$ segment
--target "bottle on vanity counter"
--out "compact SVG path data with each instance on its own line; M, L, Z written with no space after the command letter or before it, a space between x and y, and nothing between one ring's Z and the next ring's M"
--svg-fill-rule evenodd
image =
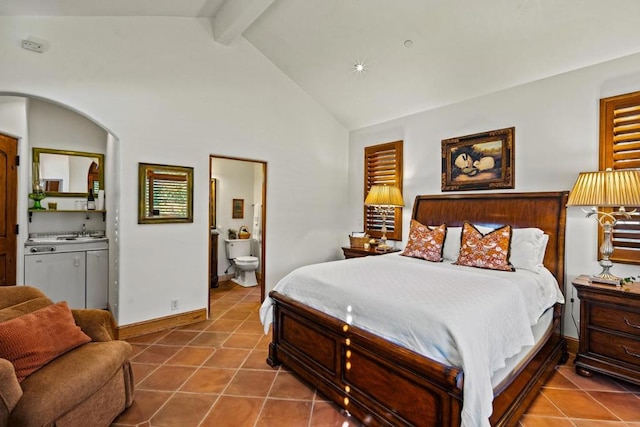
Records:
M95 198L93 193L93 189L89 189L89 191L87 201L87 210L94 210L96 209L96 205Z

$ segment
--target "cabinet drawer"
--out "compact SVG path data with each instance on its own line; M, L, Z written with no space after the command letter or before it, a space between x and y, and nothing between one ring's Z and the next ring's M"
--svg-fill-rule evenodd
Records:
M595 353L632 364L640 368L640 340L636 339L632 339L599 331L590 330L589 352Z
M625 310L622 308L611 308L594 304L590 304L590 310L589 317L591 325L616 331L620 331L640 337L640 313Z

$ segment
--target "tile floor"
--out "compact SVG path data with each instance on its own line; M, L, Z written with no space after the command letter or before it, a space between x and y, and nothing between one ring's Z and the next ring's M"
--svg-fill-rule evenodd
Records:
M225 282L211 292L211 320L131 339L134 350L132 361L136 384L136 393L133 405L113 422L112 427L135 426L195 426L210 427L274 426L345 427L359 425L357 421L342 414L339 409L283 368L273 369L265 363L270 336L264 336L258 317L260 294L259 288L243 288L230 282ZM590 379L577 376L570 362L558 368L520 423L520 427L640 427L640 387L596 375Z

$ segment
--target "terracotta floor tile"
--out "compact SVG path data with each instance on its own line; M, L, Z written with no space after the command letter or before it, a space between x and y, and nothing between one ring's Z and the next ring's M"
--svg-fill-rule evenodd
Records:
M258 397L266 397L272 385L277 372L245 370L238 370L236 375L224 392L225 395L247 396Z
M254 313L253 312L244 310L231 310L221 316L221 319L232 320L245 320L250 316Z
M530 415L526 414L520 421L523 427L575 427L575 425L569 420L565 418L559 418Z
M192 426L196 427L202 421L217 398L217 396L200 394L176 393L160 410L151 420L152 426L167 426L171 427L178 426L185 427Z
M190 346L218 347L229 337L230 333L214 332L205 332L200 333L197 337L190 342Z
M190 377L180 389L182 391L196 393L222 393L236 373L236 370L232 369L210 368L203 368L201 367Z
M136 385L140 383L143 380L152 372L160 366L159 364L149 364L133 363L132 361L131 366L133 371L133 375L134 379Z
M623 422L612 421L590 420L580 420L574 419L573 422L577 427L626 427L629 425Z
M217 332L229 332L229 333L233 332L242 324L241 320L218 319L209 326L208 331Z
M192 347L188 346L182 348L165 363L169 365L177 365L200 366L213 354L213 349L204 347Z
M614 382L621 386L624 390L640 394L640 385L634 384L626 381L615 379L614 378Z
M188 367L170 366L162 365L139 384L138 388L152 390L178 390L183 383L193 374L196 368Z
M264 334L263 325L258 321L249 320L245 320L242 324L236 331L236 333L247 334L251 334L262 335Z
M262 335L260 339L254 348L259 349L268 350L270 344L272 340L272 334L270 333L266 335Z
M270 398L309 400L313 400L316 391L296 376L296 375L286 372L279 372L277 375L270 392L268 396Z
M131 343L132 351L131 358L135 357L137 355L149 347L149 345L147 344L139 344Z
M640 399L633 395L628 393L604 392L589 392L590 395L622 420L627 421L640 422Z
M623 391L624 389L619 384L609 377L598 373L593 373L593 377L584 377L576 373L573 368L563 366L557 369L568 379L575 384L581 389L586 390L611 391Z
M210 320L216 321L215 320L220 318L225 312L226 314L227 309L219 309L215 308L212 306L209 313Z
M251 351L247 349L236 349L218 348L213 354L204 364L204 366L224 368L239 368L244 362Z
M243 369L259 369L270 370L274 369L267 364L266 360L268 356L268 351L264 350L253 350L242 366Z
M545 395L541 393L534 401L527 411L527 414L542 416L564 417L564 415Z
M196 337L200 332L190 331L173 330L168 334L163 337L156 342L156 344L169 345L176 345L181 346L186 345Z
M131 338L125 340L130 343L145 344L152 344L169 333L172 330L166 330Z
M225 299L219 299L219 300L212 302L211 307L212 311L214 309L216 310L225 309L227 310L232 307L238 302L236 301L232 301Z
M297 427L309 425L311 414L312 402L308 401L299 401L272 399L267 399L255 427Z
M228 339L224 341L223 346L225 348L236 348L253 349L259 341L261 337L260 335L253 335L234 333Z
M244 298L242 301L237 304L234 308L234 309L243 310L254 312L255 312L259 311L260 305L258 302L248 301Z
M585 392L580 390L545 389L542 393L550 399L564 414L570 418L588 419L597 420L618 420L614 415Z
M136 390L133 404L113 422L134 425L148 421L157 412L160 407L166 403L173 394L172 392L149 390Z
M576 389L579 387L567 378L567 377L563 375L561 370L557 369L556 370L553 375L549 378L545 384L545 387L550 388L572 389Z
M311 418L310 427L360 427L362 424L353 417L349 416L334 404L330 402L316 401L314 403Z
M236 397L232 396L220 396L207 417L200 426L203 427L252 427L257 419L265 399L261 398Z
M203 321L178 327L177 330L202 331L208 329L213 323L215 321L211 320L208 319Z
M132 362L140 363L161 364L168 360L171 357L181 348L173 346L166 346L152 345L131 359Z

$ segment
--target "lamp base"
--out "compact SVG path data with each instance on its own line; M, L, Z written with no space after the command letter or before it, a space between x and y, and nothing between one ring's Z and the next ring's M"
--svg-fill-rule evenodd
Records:
M606 284L609 285L620 286L621 282L621 278L618 277L611 274L604 274L603 272L603 274L591 276L589 277L589 281L592 283Z

